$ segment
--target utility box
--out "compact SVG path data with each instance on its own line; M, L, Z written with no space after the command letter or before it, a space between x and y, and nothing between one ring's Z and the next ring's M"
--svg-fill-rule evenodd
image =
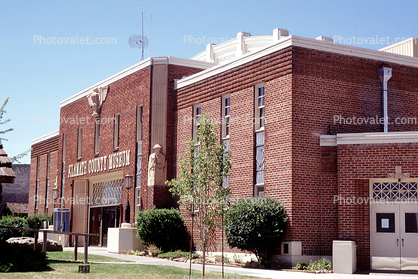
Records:
M69 232L69 222L70 210L67 208L54 208L53 215L53 221L54 231L67 232Z
M333 240L333 264L332 268L334 273L349 274L353 274L356 270L356 245L355 241Z

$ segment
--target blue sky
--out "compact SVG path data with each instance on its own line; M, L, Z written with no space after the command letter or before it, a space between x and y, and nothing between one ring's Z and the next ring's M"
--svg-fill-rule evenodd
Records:
M240 31L249 32L253 35L271 34L274 28L285 28L293 35L314 38L321 35L331 37L344 43L374 49L382 48L399 38L418 37L416 12L418 7L418 1L246 1L70 1L18 1L0 0L0 103L10 96L4 119L11 118L10 122L0 126L0 131L12 127L14 131L0 136L9 139L3 142L5 151L11 156L30 148L31 140L57 130L59 126L59 105L61 101L141 61L141 50L128 47L128 37L133 34L141 34L141 11L144 15L144 35L149 36L150 18L152 13L150 44L150 56L171 56L189 58L206 48L201 39L223 40L233 38ZM373 44L372 38L384 39L385 43ZM80 38L88 38L91 44L80 44ZM69 40L78 37L79 44L71 44ZM20 161L25 164L31 162L28 156ZM96 38L104 43L95 45ZM145 58L149 55L146 49Z

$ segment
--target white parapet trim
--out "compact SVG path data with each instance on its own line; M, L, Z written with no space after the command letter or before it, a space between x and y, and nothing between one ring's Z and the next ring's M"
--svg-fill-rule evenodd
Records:
M31 141L31 145L33 145L49 139L59 135L59 130L56 131L48 134L35 139Z
M182 58L168 56L166 57L151 57L136 64L106 79L76 94L64 100L60 104L61 108L77 100L86 96L94 89L98 87L106 86L129 75L134 73L147 67L151 65L163 64L167 64L198 68L201 69L207 69L217 64L208 62Z
M335 146L339 145L362 144L374 144L397 143L418 143L418 131L414 131L410 132L391 132L383 133L385 132L365 133L352 133L332 135L320 135L320 146Z
M281 37L278 41L274 43L248 53L234 59L218 65L177 81L174 88L179 89L208 78L257 59L290 46L294 46L345 55L399 64L407 66L418 67L418 58L375 50L363 48L355 46L345 45L332 42L329 40L319 40L290 35L285 37ZM225 44L229 44L231 42L225 42Z

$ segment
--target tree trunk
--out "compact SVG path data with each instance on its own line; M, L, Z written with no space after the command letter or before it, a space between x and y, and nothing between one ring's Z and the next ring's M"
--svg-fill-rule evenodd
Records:
M204 241L203 246L203 254L202 269L202 279L206 278L205 277L205 268L206 252L206 244Z

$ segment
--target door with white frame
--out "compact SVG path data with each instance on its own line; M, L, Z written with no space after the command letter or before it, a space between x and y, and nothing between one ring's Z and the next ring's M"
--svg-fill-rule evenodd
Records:
M417 197L418 191L417 187L418 183L418 179L404 179L400 181L393 179L380 179L378 180L370 180L371 196L374 200L370 207L370 224L371 264L371 268L377 270L418 270L418 201Z

